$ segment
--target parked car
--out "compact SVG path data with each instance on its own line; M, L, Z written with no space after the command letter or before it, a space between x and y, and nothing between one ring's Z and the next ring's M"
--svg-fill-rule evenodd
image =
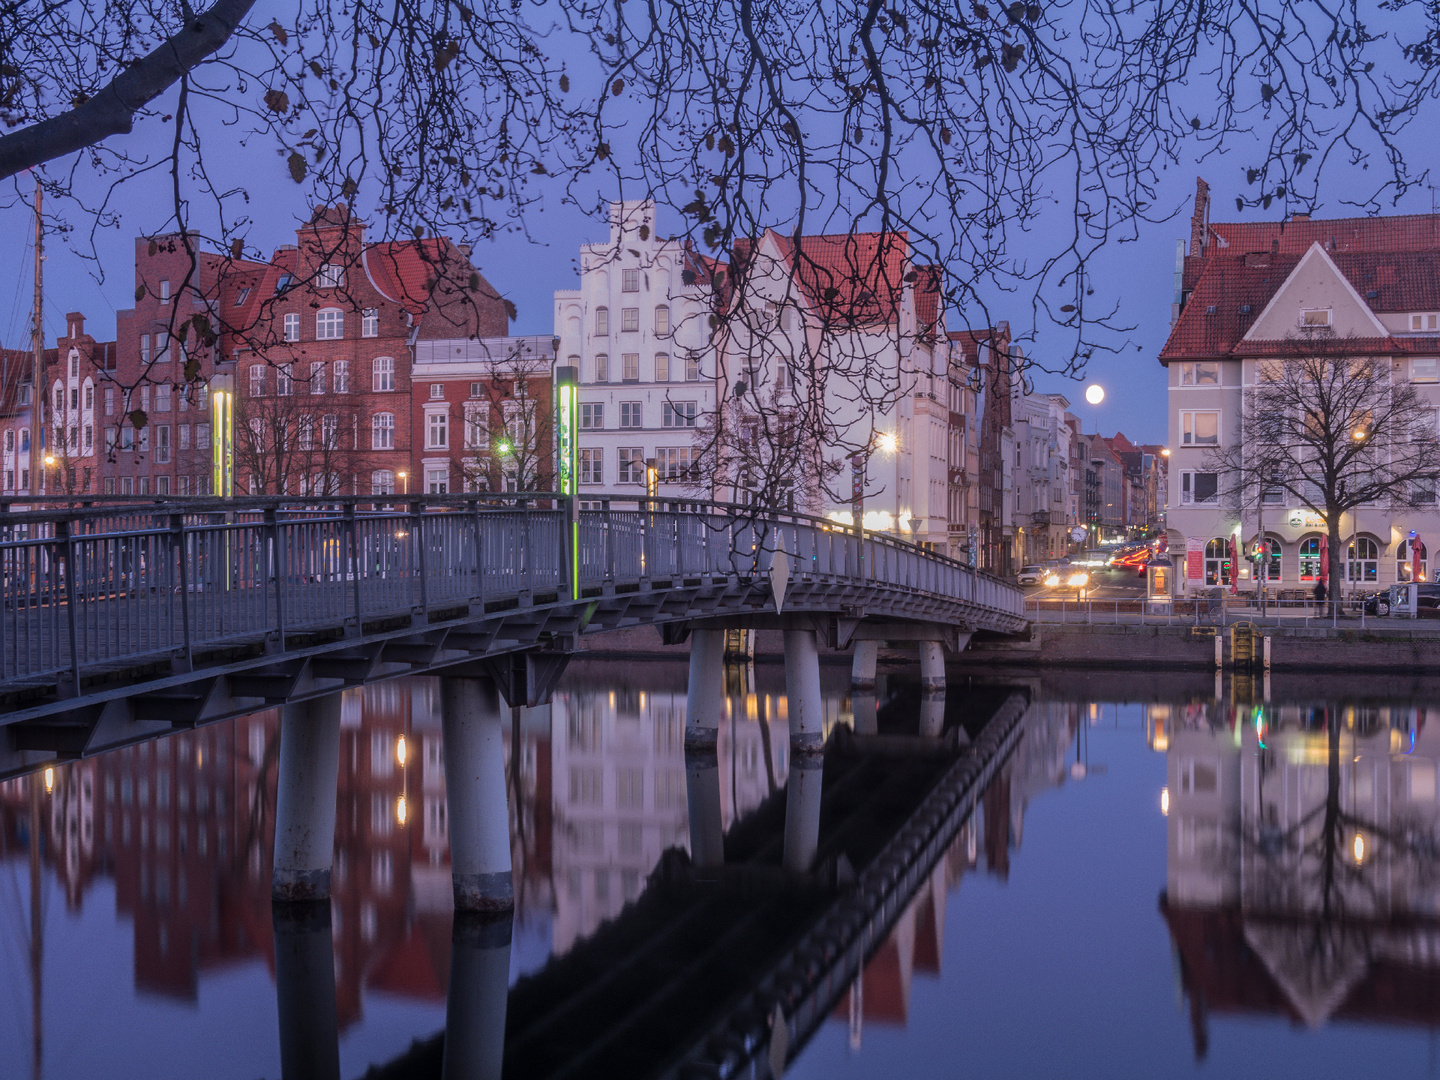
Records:
M1040 584L1046 573L1045 568L1039 565L1029 565L1021 568L1017 575L1017 584L1022 586Z
M1367 615L1387 616L1392 614L1409 615L1409 583L1399 583L1369 595L1364 599L1364 610ZM1436 617L1433 613L1440 610L1440 582L1419 582L1417 586L1417 604L1419 617Z

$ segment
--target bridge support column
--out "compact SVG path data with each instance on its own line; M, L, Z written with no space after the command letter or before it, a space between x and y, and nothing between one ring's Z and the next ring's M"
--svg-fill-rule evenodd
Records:
M783 865L786 870L798 873L806 873L811 869L818 849L823 773L823 760L820 755L796 753L792 747L786 793L786 808Z
M724 865L723 833L718 762L718 731L724 703L724 666L725 634L723 630L692 630L687 701L685 745L688 815L692 863L700 868Z
M339 1080L338 1027L330 902L324 901L275 902L272 906L282 1080Z
M442 677L440 682L442 727L454 901L457 912L505 912L513 909L510 838L500 706L496 686L489 678Z
M452 950L442 1070L443 1080L501 1080L502 1070L512 934L513 914L498 915L474 912L456 912L452 938Z
M281 901L324 900L329 898L335 831L341 715L341 693L285 705L282 711L276 811L275 853L272 886L273 898Z
M823 702L821 697L817 638L814 630L784 630L785 673L792 761L796 754L818 754L823 750L824 730Z

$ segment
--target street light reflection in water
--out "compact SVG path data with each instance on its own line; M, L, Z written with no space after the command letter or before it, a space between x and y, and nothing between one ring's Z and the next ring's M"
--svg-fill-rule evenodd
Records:
M1106 674L1097 693L1085 674L1016 682L1029 700L1017 746L932 863L919 868L883 942L826 1006L830 1018L792 1052L788 1075L821 1077L911 1075L1043 1075L1045 1039L1066 1035L1069 1059L1136 1075L1173 1075L1197 1057L1217 1076L1246 1076L1262 1066L1309 1075L1367 1075L1378 1061L1420 1066L1440 995L1440 966L1422 946L1440 928L1436 820L1440 755L1434 688L1366 697L1354 679L1287 689L1278 677L1265 703L1248 683L1204 677ZM287 1076L326 1039L345 1077L388 1063L458 1062L477 1076L498 1059L483 1019L503 1012L504 989L632 920L671 849L688 849L684 664L576 662L550 706L506 712L505 736L516 904L513 920L453 920L437 684L426 679L382 683L346 697L332 902L313 912L272 911L268 885L279 724L270 712L0 783L11 955L38 957L0 979L0 1002L24 1030L1 1072L64 1076ZM762 663L735 680L719 733L719 812L733 843L746 843L791 774L782 670ZM918 686L898 667L876 689L880 740L895 738L920 715ZM826 729L854 723L847 668L825 669ZM945 725L953 731L979 698L952 666ZM104 1004L77 1036L72 1003L82 998ZM447 1015L466 1038L439 1046ZM1329 1036L1293 1034L1295 1019ZM1034 1039L1007 1038L1023 1021Z

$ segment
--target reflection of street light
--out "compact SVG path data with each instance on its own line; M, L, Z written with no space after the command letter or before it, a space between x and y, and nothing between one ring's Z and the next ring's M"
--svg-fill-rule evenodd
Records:
M53 767L47 767L44 771L44 785L47 793L53 792L54 786L54 778L55 776Z
M1168 787L1162 788L1160 798L1160 805L1163 816L1168 816L1170 804L1170 797Z
M397 738L396 749L396 755L398 764L403 767L406 763L408 748L406 738L403 734Z
M1365 841L1362 834L1357 833L1353 842L1353 853L1355 861L1357 865L1362 864L1365 856Z
M396 816L398 824L405 825L408 817L408 808L406 796L402 795L398 797L396 805Z

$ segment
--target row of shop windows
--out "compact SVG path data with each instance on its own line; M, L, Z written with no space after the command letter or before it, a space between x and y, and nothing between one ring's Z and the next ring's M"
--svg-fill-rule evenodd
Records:
M1268 559L1267 581L1272 584L1284 581L1314 583L1321 578L1321 538L1313 536L1300 541L1297 563L1287 568L1284 564L1281 542L1273 537L1265 540ZM1356 582L1378 582L1380 546L1372 537L1360 536L1348 545L1344 567L1345 580ZM1216 537L1207 542L1205 549L1204 572L1206 585L1230 584L1230 563L1227 538ZM1403 543L1398 549L1396 561L1396 580L1402 582L1412 580L1411 548ZM1428 580L1428 551L1422 542L1420 546L1417 580Z

